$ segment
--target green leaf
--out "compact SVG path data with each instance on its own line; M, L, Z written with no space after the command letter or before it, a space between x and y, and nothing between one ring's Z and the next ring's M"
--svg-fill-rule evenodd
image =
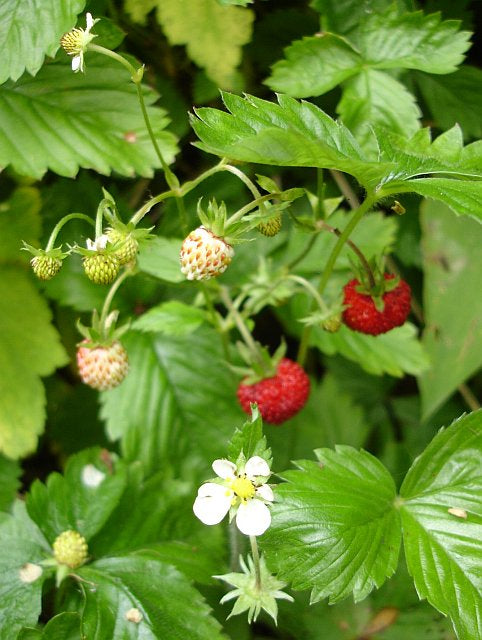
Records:
M480 613L482 608L480 562L480 541L482 537L482 512L480 498L482 491L482 476L480 466L480 458L482 451L482 410L458 419L448 428L439 432L427 449L416 460L406 476L400 491L403 502L400 508L407 563L420 597L425 598L437 609L451 618L459 638L481 639Z
M102 408L101 415L106 421L107 431L112 439L122 438L122 450L128 460L141 459L148 470L157 469L160 462L174 464L177 457L172 453L189 444L190 451L194 448L205 457L207 466L212 458L225 456L227 443L236 425L241 423L244 417L236 400L236 383L223 361L219 336L212 329L197 330L196 338L153 335L144 335L132 332L123 338L130 360L130 374L120 387L101 395Z
M80 629L81 619L78 613L69 611L61 613L50 619L42 630L28 629L23 629L16 640L82 640L80 633Z
M265 83L273 90L283 92L293 97L301 98L322 95L362 69L363 61L359 55L345 39L330 33L304 38L295 42L284 50L285 59L278 62L272 67L272 73Z
M196 64L204 69L209 77L221 87L232 88L235 71L241 61L242 46L250 41L254 16L253 11L234 6L222 6L215 0L158 0L154 3L149 3L146 8L157 6L157 17L171 45L186 45L188 55ZM130 0L127 5L128 11L137 4L137 0Z
M286 427L297 434L296 440L287 448L287 437L285 429L270 429L269 434L269 442L273 450L273 455L277 468L282 468L290 463L290 460L309 456L312 450L318 447L333 447L337 444L345 444L358 448L364 445L369 431L369 426L361 407L332 374L326 374L319 386L312 385L308 402L300 413L290 420L290 424Z
M444 206L431 201L422 204L421 215L423 234L425 331L423 337L423 344L430 357L431 365L419 378L422 401L422 412L425 417L434 412L450 395L457 387L478 370L482 363L482 298L474 293L480 288L482 228L478 223L467 218L457 218Z
M332 334L315 327L312 333L312 344L328 355L339 353L345 357L357 363L366 371L374 375L382 375L386 373L396 377L401 377L406 373L416 376L429 367L429 359L421 344L417 339L417 328L408 322L401 327L396 328L384 334L375 337L355 332L343 325L337 333Z
M20 486L19 476L21 475L21 469L18 463L8 459L1 455L0 456L0 511L7 511L14 499L17 491Z
M102 527L115 507L125 489L126 475L124 467L119 463L112 469L112 459L104 460L101 449L91 449L75 455L69 459L63 476L56 472L50 474L45 485L37 479L33 484L27 498L27 508L30 516L37 524L51 544L59 534L70 529L76 530L88 540Z
M204 323L206 313L201 309L176 300L172 300L161 304L149 310L137 319L132 325L132 329L144 332L154 332L162 333L166 335L175 335L179 336L191 334Z
M0 87L0 165L10 165L20 174L40 179L48 169L64 176L76 176L79 167L91 168L99 173L108 175L112 170L127 176L141 175L152 176L153 169L161 166L146 131L134 84L130 81L129 74L117 62L95 54L86 54L87 74L73 74L69 63L46 65L34 79L25 74L15 85L10 81ZM175 137L164 130L168 122L162 109L151 106L158 97L151 89L143 88L155 136L167 162L171 162L176 151Z
M439 78L423 74L418 74L414 77L434 118L437 127L441 129L448 129L458 123L461 127L465 137L471 137L478 138L482 137L482 120L480 116L482 109L482 96L480 90L482 83L482 70L468 65L461 67L458 71L443 78Z
M2 337L0 349L0 396L2 400L0 407L0 448L8 457L17 458L26 455L35 450L38 437L43 430L45 414L45 395L40 376L50 375L58 367L67 363L67 357L56 332L50 323L51 313L45 301L41 298L29 277L18 269L5 267L0 270L0 333Z
M335 602L348 596L352 591L355 601L363 600L375 587L379 586L396 570L401 537L399 516L393 505L396 493L393 478L378 460L366 452L340 445L334 450L320 449L315 452L319 462L301 461L296 463L300 470L286 472L281 475L287 482L276 487L276 500L273 507L273 523L265 536L267 557L277 568L280 578L292 581L294 589L312 588L311 601L315 602L325 597Z
M20 250L23 241L33 245L37 245L41 230L41 219L39 214L41 206L40 192L32 187L20 187L13 192L9 200L0 204L0 263L8 262L16 264L20 261L26 262L32 258L32 254Z
M344 87L342 99L336 108L346 126L352 131L363 147L374 148L376 144L372 131L372 125L382 125L399 134L412 135L419 129L419 118L421 114L414 97L403 84L386 73L372 69L366 69L347 82Z
M427 178L423 179L415 179L408 181L408 188L412 191L424 196L441 202L449 206L453 212L459 215L467 215L481 222L482 220L482 180L461 180L446 178Z
M35 75L42 65L45 55L53 57L59 46L60 36L74 26L77 16L83 9L85 5L85 0L65 0L59 4L56 0L30 0L22 3L15 0L6 0L0 4L0 49L2 53L0 65L0 85L10 78L16 81L26 69L31 75Z
M106 558L81 568L77 572L87 583L80 582L85 604L81 612L83 633L91 640L103 640L107 638L121 637L126 640L141 638L147 640L178 640L185 637L194 640L220 640L225 637L221 634L219 623L209 614L209 609L202 597L179 571L159 560L155 552L144 552L132 556ZM128 619L132 609L136 609L140 616L137 622ZM94 583L95 589L89 588Z
M182 240L178 239L160 237L156 237L140 243L140 250L138 258L138 265L141 270L162 280L176 283L185 281L185 278L180 269L179 256Z
M16 501L12 515L5 515L0 525L0 538L2 542L0 553L0 571L2 578L0 589L0 640L12 640L24 625L35 625L41 610L41 601L42 585L46 576L45 571L41 571L39 564L48 554L49 548L41 533L27 515L24 502ZM37 567L31 567L32 571L28 572L27 562ZM27 570L27 574L21 573L22 568Z
M246 6L254 2L254 0L217 0L221 5L228 6L233 5Z
M339 0L335 3L331 0L311 0L310 5L317 11L323 14L323 24L326 30L333 31L340 33L346 33L357 27L364 17L369 16L372 12L377 13L382 12L393 4L393 0L365 0L363 3L358 0ZM403 4L403 1L397 4Z
M398 11L391 7L385 12L372 14L362 22L357 34L357 44L364 61L371 66L388 69L401 67L420 70L436 74L452 73L463 60L465 51L471 46L469 40L471 33L467 31L459 31L461 23L457 20L441 21L440 13L425 15L420 11L398 15Z
M196 143L204 151L236 160L281 166L302 166L338 169L352 174L363 184L369 184L383 172L393 168L393 164L385 165L368 161L350 132L344 125L333 120L319 108L307 102L299 102L285 95L278 95L278 104L247 95L242 98L224 92L223 99L230 114L209 108L195 109L197 118L192 117L192 126L202 143Z

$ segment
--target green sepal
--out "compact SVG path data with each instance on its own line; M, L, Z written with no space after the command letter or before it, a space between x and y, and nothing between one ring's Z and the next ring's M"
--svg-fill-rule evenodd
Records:
M62 260L71 254L71 249L65 252L62 248L62 245L53 248L49 250L47 250L40 248L36 248L29 244L24 241L22 241L23 247L22 245L21 250L29 251L33 256L38 257L47 257L55 259Z
M130 320L120 327L116 327L119 311L115 310L110 313L102 324L98 312L95 308L92 314L91 326L87 327L81 323L80 319L78 319L76 325L79 332L87 342L83 341L82 346L89 348L96 348L100 346L108 347L115 341L119 340L121 336L129 330L130 326Z
M248 373L243 381L243 384L252 385L264 379L272 377L276 374L277 367L284 356L286 352L286 344L283 340L273 355L274 356L270 356L268 349L256 342L258 347L256 355L242 342L237 342L236 346L241 357L248 366Z

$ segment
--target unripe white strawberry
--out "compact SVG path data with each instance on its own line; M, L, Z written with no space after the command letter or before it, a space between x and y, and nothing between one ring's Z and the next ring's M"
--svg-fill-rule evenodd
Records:
M205 280L219 275L223 273L231 262L234 255L234 251L231 245L226 242L223 238L217 236L211 231L202 226L200 226L189 234L183 242L180 254L181 270L188 280Z
M120 342L116 341L112 342L109 346L100 346L90 347L82 345L90 341L84 340L78 348L77 353L77 362L80 376L83 382L96 390L103 391L117 387L124 379L128 372L128 357L126 351Z

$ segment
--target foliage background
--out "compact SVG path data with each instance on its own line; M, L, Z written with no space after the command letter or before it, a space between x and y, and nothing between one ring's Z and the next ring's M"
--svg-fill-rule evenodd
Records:
M144 89L159 146L183 183L214 164L215 158L193 145L198 139L188 121L194 106L223 108L218 88L238 94L244 91L270 101L274 91L308 99L334 117L339 116L368 151L373 151L369 125L385 124L393 133L415 134L421 123L434 129L434 136L458 123L468 144L482 135L479 2L393 2L400 11L441 11L443 20L462 19L462 32L473 31L470 50L466 38L454 23L442 29L436 19L426 28L432 34L425 56L396 56L406 40L413 44L421 16L411 29L391 30L386 19L363 34L359 27L365 15L389 10L391 2L127 0L125 2L32 0L0 6L0 506L9 514L15 493L30 491L27 516L21 501L15 504L13 515L2 516L1 541L18 547L18 558L40 559L61 529L85 519L91 522L89 545L97 561L81 570L85 579L103 583L101 610L123 607L122 598L113 585L121 579L140 600L156 603L148 612L156 622L147 637L168 637L162 624L203 638L221 638L220 622L229 638L453 638L451 624L418 597L402 562L394 577L356 605L351 597L331 607L324 600L309 607L307 590L297 593L295 605L281 604L277 629L265 617L250 629L242 619L224 620L226 613L217 603L224 590L210 576L223 573L229 562L225 530L206 530L192 520L191 504L197 485L208 476L211 459L224 455L233 429L245 419L235 399L236 377L226 367L219 337L207 322L196 288L184 280L177 265L181 238L175 207L171 202L154 208L145 226L155 225L156 240L141 249L139 274L129 280L115 299L123 318L134 318L125 341L131 364L130 376L117 390L99 394L80 384L75 366L77 317L86 322L107 292L84 277L79 256L69 258L58 277L40 285L30 273L27 255L19 251L22 240L43 247L53 226L66 213L80 210L94 218L103 187L113 194L125 221L147 199L165 187L127 72L111 60L87 53L86 76L72 75L69 58L57 48L59 37L87 12L103 17L96 43L118 49L146 64ZM391 210L392 200L367 217L352 236L368 256L392 252L392 264L411 283L418 310L411 323L375 340L343 329L334 336L315 328L307 364L313 391L305 410L280 428L265 428L278 471L290 467L290 460L313 459L313 450L343 445L363 447L386 466L396 485L394 495L410 467L443 425L476 408L482 382L481 226L469 200L455 216L448 206L416 195L403 195L407 214L397 217ZM6 604L15 600L21 609L20 619L3 608L0 638L79 638L79 610L83 632L89 637L110 638L119 621L96 614L97 601L85 587L56 596L48 580L45 583L42 622L52 626L33 630L40 610L40 583L31 594L5 583ZM285 215L283 232L236 248L236 259L220 281L235 292L246 286L255 297L259 256L264 256L272 273L301 252L308 237ZM274 350L284 334L288 342L288 354L294 358L302 326L296 321L309 311L306 294L291 295L286 303L282 293L255 314L254 337ZM247 202L248 192L232 175L215 175L187 197L188 229L196 227L196 200L202 195L223 200L233 212ZM95 501L96 518L87 513L89 497L78 498L76 485L82 465L93 463L107 473L114 463L112 487L106 488L108 500ZM268 166L269 163L242 168L270 176L285 188L302 186L317 193L315 168ZM334 242L321 234L296 273L314 281ZM345 249L336 265L326 296L334 300L350 273L350 263ZM351 180L342 184L342 196L348 195L329 223L344 227L351 200L364 192ZM64 242L84 244L89 230L75 223L65 228ZM341 196L339 174L324 173L327 199ZM306 199L293 204L294 215L303 216L309 212ZM373 59L371 67L360 61L347 41ZM159 583L148 586L135 576L159 574ZM336 35L319 39L321 13L323 27ZM71 476L51 476L46 488L34 479L45 481L56 470Z

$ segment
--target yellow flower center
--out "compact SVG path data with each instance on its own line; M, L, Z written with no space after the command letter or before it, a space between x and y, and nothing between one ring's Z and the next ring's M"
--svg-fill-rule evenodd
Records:
M242 477L238 477L232 482L231 487L237 496L243 500L246 500L253 497L255 494L255 488L252 482L244 476L240 476Z
M60 41L62 47L69 55L79 54L82 52L86 43L85 33L83 29L79 28L75 28L63 35Z

